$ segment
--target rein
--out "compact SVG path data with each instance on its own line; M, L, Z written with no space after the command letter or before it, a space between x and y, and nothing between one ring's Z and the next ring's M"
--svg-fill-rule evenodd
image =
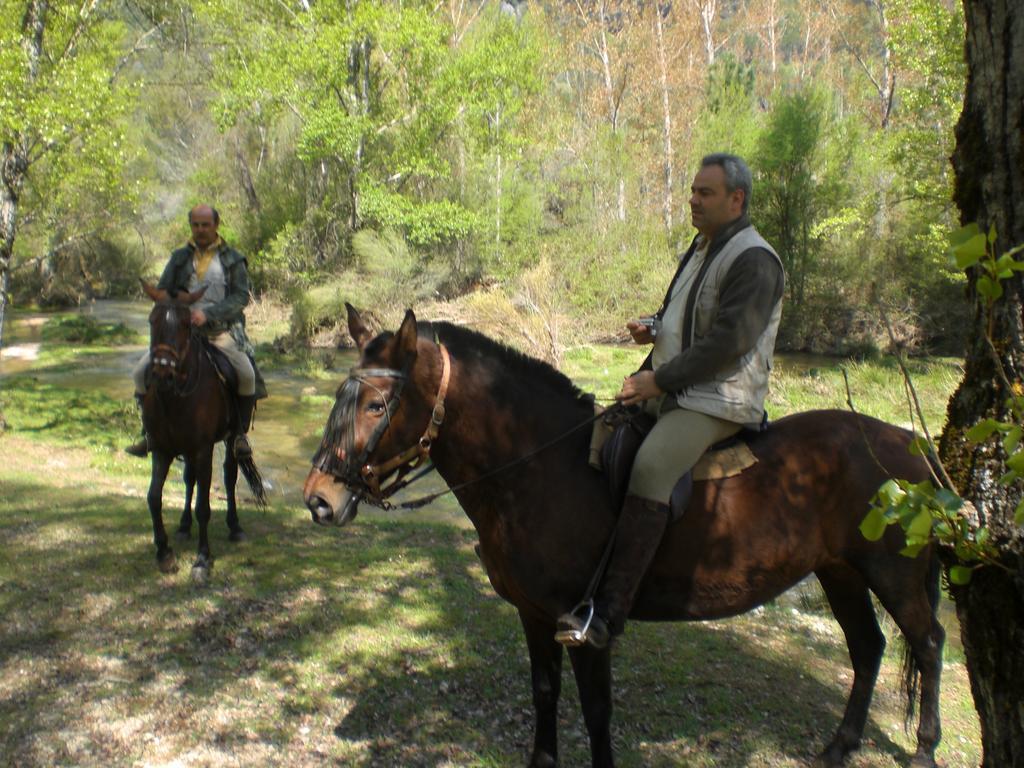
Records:
M544 451L566 439L581 429L589 426L599 419L624 408L620 403L616 402L606 410L595 414L527 454L494 469L476 478L435 493L413 500L392 505L383 498L377 500L360 496L360 498L386 511L417 509L443 496L484 481L531 460ZM434 469L432 465L392 490L404 487Z

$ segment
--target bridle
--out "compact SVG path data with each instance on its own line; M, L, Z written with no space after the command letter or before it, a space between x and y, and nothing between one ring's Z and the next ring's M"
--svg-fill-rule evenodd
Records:
M189 380L197 366L186 366L191 350L192 339L198 330L190 324L183 349L179 351L175 346L165 343L150 344L150 359L152 367L169 369L172 373L173 388L175 395L183 397L192 393L198 385L198 381L189 389ZM174 308L169 303L167 307Z
M434 467L429 461L431 448L445 417L445 403L451 372L449 353L443 344L438 343L442 361L442 375L430 420L423 434L415 444L384 462L370 465L367 461L390 424L391 414L398 407L402 391L408 380L411 361L407 361L402 370L383 368L351 368L349 379L377 389L365 379L372 377L392 378L396 381L395 391L385 406L385 417L377 426L356 460L350 464L342 461L340 445L335 448L334 454L343 464L339 471L329 465L329 455L326 451L314 458L314 467L322 473L331 475L349 487L357 502L364 500L385 510L400 509L417 509L442 496L489 479L526 462L601 418L605 418L626 409L620 403L616 403L606 410L597 412L592 416L526 454L473 479L417 499L396 504L386 501L390 496L431 471ZM391 483L381 489L379 480L397 469L399 473ZM420 471L409 477L408 472L421 467Z
M408 380L413 358L407 360L401 371L389 368L352 368L348 378L371 387L382 394L367 378L390 378L396 382L391 398L385 403L385 416L376 427L357 458L349 465L342 460L340 445L334 450L344 469L337 473L326 468L327 456L322 457L317 468L339 478L347 485L359 488L361 495L369 494L369 501L384 507L386 499L411 482L406 476L411 471L421 467L429 461L431 448L445 419L445 403L451 375L450 356L444 344L438 344L442 363L442 373L431 416L423 433L413 445L385 461L374 464L368 463L369 456L375 451L386 430L390 427L392 414L399 406L402 392ZM396 469L398 473L393 481L382 488L380 482Z

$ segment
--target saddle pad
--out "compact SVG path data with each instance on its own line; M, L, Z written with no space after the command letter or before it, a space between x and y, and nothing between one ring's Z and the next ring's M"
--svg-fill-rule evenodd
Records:
M756 463L757 459L745 442L740 442L726 448L706 453L701 458L693 468L693 480L697 481L726 478L739 474L744 470Z

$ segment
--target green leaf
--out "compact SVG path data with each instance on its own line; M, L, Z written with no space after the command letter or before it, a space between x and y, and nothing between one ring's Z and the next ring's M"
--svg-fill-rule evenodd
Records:
M914 541L922 539L927 539L931 532L933 519L930 510L926 509L922 509L913 519L907 527L906 532L908 539Z
M1008 458L1005 465L1010 469L1018 473L1024 473L1024 452L1020 452L1015 453Z
M916 557L919 553L926 545L928 541L925 541L906 545L900 552L900 554L911 558Z
M1020 501L1015 509L1014 518L1016 525L1024 526L1024 500Z
M911 442L908 447L910 454L918 456L928 456L931 452L928 440L924 437L916 437Z
M1024 250L1024 244L1020 244L1008 250L1004 255L1009 256L1014 256ZM1024 262L1014 261L1014 269L1024 269Z
M997 233L994 221L990 226L988 234L988 243L992 244L995 243L997 237Z
M977 282L977 287L978 293L992 301L999 299L1003 293L1003 289L999 282L986 276L981 276Z
M988 438L997 431L1000 423L992 419L985 419L969 429L966 434L966 438L970 441L976 443L980 443Z
M949 241L951 248L957 248L977 236L979 232L979 227L975 221L952 231L949 235Z
M906 493L897 481L889 479L876 491L875 500L880 506L887 507L894 507L899 505L905 497Z
M972 569L968 567L960 565L951 566L950 573L950 580L953 584L960 585L965 585L970 582L972 574Z
M953 253L955 257L957 265L960 269L966 269L976 264L986 253L986 241L983 235L978 234L961 245L953 248Z
M887 523L886 519L882 511L878 508L874 506L862 522L859 527L864 537L870 541L876 541L880 539L884 533Z
M1024 432L1020 426L1013 426L1005 433L1003 440L1003 446L1007 453L1012 453L1017 447Z
M944 510L950 512L954 512L960 509L964 502L958 494L945 488L940 488L936 493L935 502Z

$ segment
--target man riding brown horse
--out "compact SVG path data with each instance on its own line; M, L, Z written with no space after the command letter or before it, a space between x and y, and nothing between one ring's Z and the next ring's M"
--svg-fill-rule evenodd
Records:
M246 436L250 426L257 396L257 373L250 358L251 348L245 332L245 320L243 312L249 301L250 291L246 260L240 253L226 244L218 234L220 219L217 210L207 205L198 205L190 211L188 216L192 237L185 247L173 251L156 287L169 293L205 291L191 309L191 321L224 356L230 363L237 377L237 426L232 445L234 456L239 459L251 457L252 451ZM136 399L140 406L146 391L146 378L151 356L148 350L133 369ZM142 438L125 450L131 455L145 457L150 449L144 426Z
M615 535L615 544L601 585L589 613L579 608L559 618L556 640L570 646L585 643L601 648L622 631L640 582L656 552L669 521L669 504L674 486L711 445L735 434L744 426L756 429L761 425L784 288L784 272L778 255L751 225L747 217L752 185L751 173L742 159L726 153L705 156L691 186L691 217L698 234L682 258L659 311L646 321L631 321L626 325L635 343L655 345L640 371L626 379L616 399L627 405L642 405L657 421L636 455Z

